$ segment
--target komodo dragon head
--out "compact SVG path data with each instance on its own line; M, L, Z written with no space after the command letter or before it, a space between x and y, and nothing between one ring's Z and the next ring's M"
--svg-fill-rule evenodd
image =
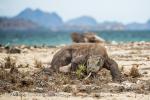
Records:
M99 71L103 66L104 64L104 60L102 56L93 55L89 57L87 61L87 73L94 72L94 73Z

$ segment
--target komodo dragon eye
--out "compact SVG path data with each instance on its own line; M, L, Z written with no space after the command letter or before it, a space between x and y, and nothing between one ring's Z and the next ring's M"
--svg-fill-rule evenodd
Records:
M100 61L98 61L96 65L99 66L100 66Z

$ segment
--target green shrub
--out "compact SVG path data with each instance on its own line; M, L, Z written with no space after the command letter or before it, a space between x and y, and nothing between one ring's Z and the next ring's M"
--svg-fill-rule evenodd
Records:
M84 64L80 64L78 67L77 71L76 69L76 74L79 79L84 77L84 76L86 72L86 66Z

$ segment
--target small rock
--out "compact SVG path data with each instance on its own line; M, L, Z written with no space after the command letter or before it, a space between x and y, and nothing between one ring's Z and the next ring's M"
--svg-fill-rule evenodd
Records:
M144 72L142 73L144 74L148 74L148 72L146 71Z
M64 86L63 91L66 92L70 93L70 91L71 93L73 89L72 88L69 84L65 85Z
M143 84L143 81L137 80L136 84Z
M44 91L44 89L42 88L36 87L34 90L34 92L43 93Z
M86 86L84 85L79 85L78 84L77 89L82 92L87 90Z
M64 92L60 92L55 95L57 96L71 96L73 94L65 92Z
M10 53L21 53L21 50L20 49L15 47L16 48L11 48L7 51Z
M150 60L150 57L147 57L147 60Z
M14 91L10 94L13 96L20 96L22 94L18 91Z
M83 96L81 97L85 96L89 96L87 95L89 94L80 92L75 95L77 96Z
M55 96L55 92L53 91L49 91L47 95L50 96Z
M100 97L100 93L93 93L92 96L98 98Z
M79 92L92 93L90 92L96 88L93 88L93 85L78 85L77 87L77 91Z

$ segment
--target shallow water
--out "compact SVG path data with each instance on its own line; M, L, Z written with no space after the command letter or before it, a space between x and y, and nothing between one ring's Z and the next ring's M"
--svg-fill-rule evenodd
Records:
M72 43L70 35L73 32L65 32L61 31L57 32L53 32L48 30L40 30L16 31L5 31L0 30L0 42L1 44L16 45L20 44L33 45L44 45L42 44L49 45L55 45L66 44L70 44ZM98 33L96 34L103 38L107 41L112 42L112 41L121 42L127 42L144 41L149 41L150 43L150 31L100 31L95 33Z

